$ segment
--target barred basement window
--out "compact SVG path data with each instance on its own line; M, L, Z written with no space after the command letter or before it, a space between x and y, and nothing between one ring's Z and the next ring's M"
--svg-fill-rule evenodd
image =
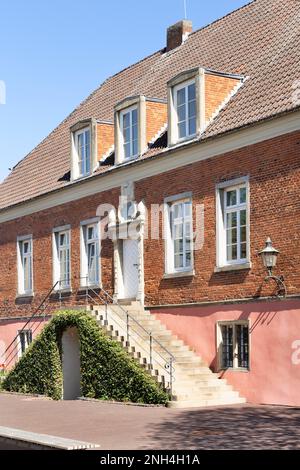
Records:
M25 352L28 347L32 342L32 331L30 330L22 330L18 332L18 357L21 357Z
M226 369L230 368L237 369L249 369L249 326L247 322L218 322L219 334L219 359L220 369Z

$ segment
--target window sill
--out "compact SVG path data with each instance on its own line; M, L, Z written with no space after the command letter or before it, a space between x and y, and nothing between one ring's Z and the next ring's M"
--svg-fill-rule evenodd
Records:
M248 368L225 368L223 369L219 369L218 373L221 373L229 371L230 372L236 372L249 373L250 371L250 369Z
M169 145L170 148L183 144L187 143L196 139L197 135L198 134L193 134L193 135L185 137L185 138L178 139L170 144Z
M184 278L182 277L191 277L195 276L195 271L193 270L189 270L191 271L185 271L170 273L165 273L162 279Z
M217 266L213 269L215 273L226 272L242 270L247 270L251 269L252 265L252 263L250 262L246 262L244 263L236 264L221 266Z
M59 289L59 288L54 290L53 293L56 294L71 294L72 292L72 288L70 287L65 288Z
M78 182L82 180L84 180L89 177L92 176L92 172L90 172L84 175L77 176L71 179L73 180L70 181L74 182Z
M34 293L33 292L31 293L17 294L16 297L17 300L22 299L20 300L25 299L30 299L34 297Z
M80 292L85 292L87 290L98 290L102 288L102 285L100 284L96 284L94 285L80 286L78 290Z
M122 161L121 161L116 165L119 166L124 165L133 161L137 160L140 156L139 154L128 158L123 158Z

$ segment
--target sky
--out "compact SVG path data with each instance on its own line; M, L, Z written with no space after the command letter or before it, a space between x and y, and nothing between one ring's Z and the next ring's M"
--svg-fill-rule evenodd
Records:
M164 47L167 27L184 18L184 0L11 0L0 0L0 180L5 179L10 169L52 131L72 110L107 78L123 68ZM199 28L250 2L250 0L186 0L188 19L192 20L194 30Z

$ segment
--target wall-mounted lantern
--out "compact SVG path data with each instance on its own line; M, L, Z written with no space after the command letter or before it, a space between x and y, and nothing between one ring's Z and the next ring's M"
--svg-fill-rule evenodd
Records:
M277 283L278 291L278 296L282 295L285 297L287 293L286 285L285 285L283 276L273 276L273 270L276 266L278 255L281 253L273 247L270 237L267 237L266 244L265 248L258 253L262 260L264 266L267 270L268 276L264 279L267 281L271 279Z

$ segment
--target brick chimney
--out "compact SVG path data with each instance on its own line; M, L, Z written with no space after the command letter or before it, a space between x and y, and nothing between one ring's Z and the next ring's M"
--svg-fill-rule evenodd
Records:
M171 26L167 29L167 46L166 48L167 52L181 45L192 31L192 22L188 20L182 20Z

